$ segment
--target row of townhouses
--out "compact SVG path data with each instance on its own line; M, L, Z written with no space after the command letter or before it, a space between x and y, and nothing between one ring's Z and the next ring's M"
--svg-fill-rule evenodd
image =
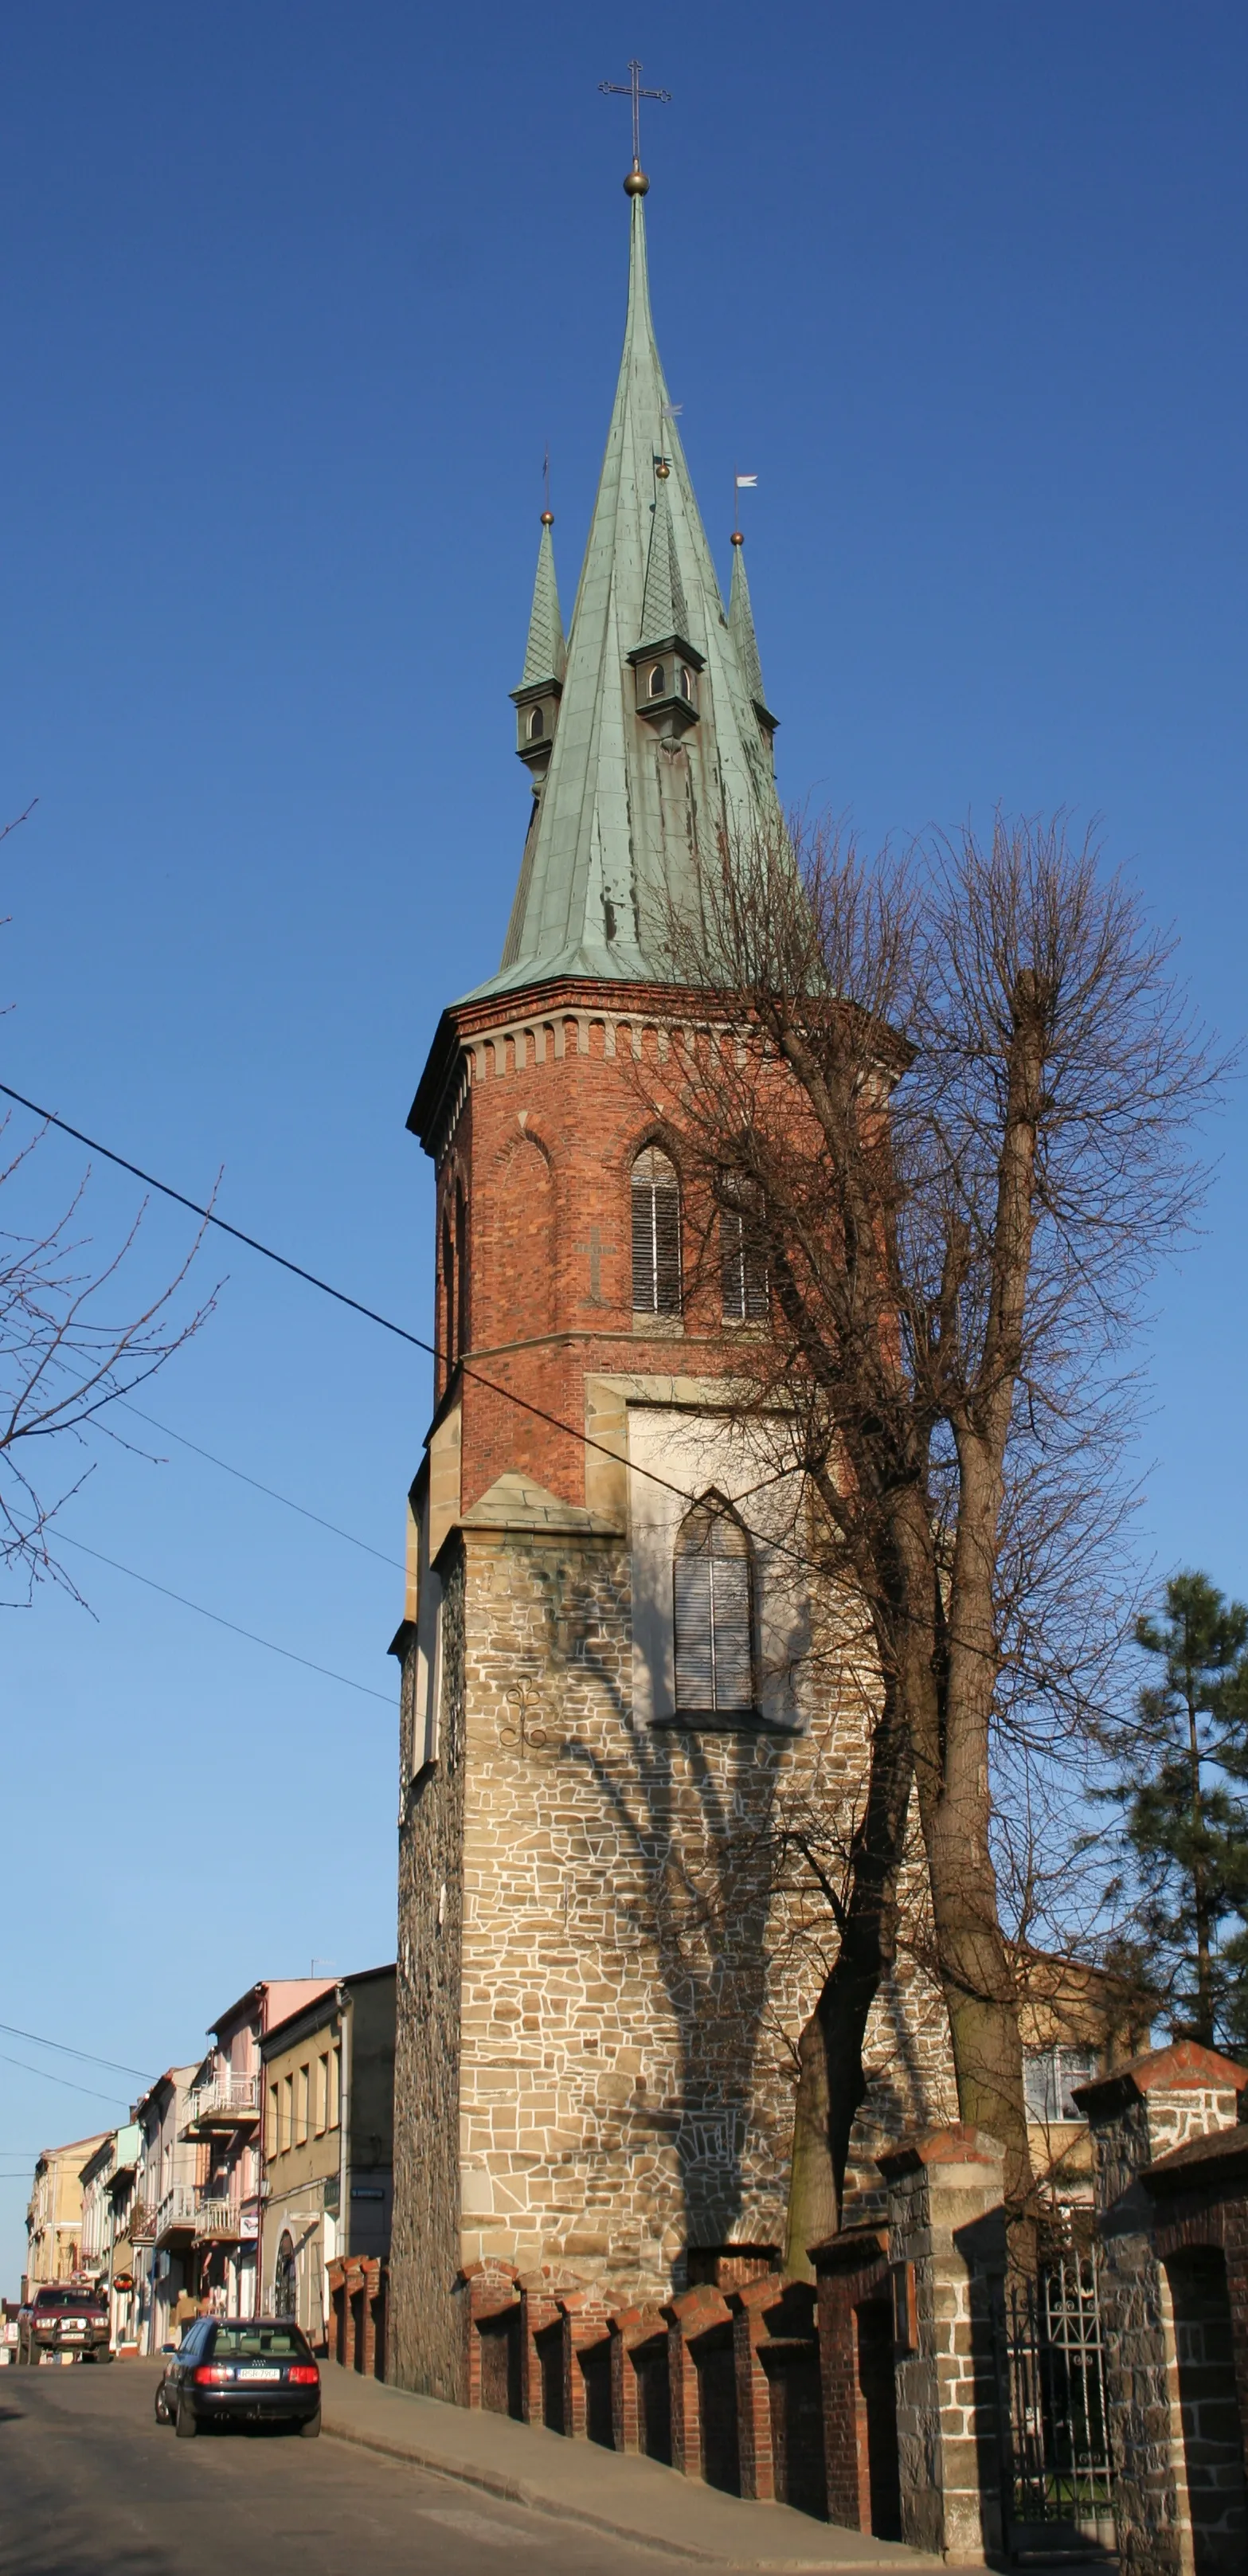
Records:
M392 2194L395 1968L389 1964L344 1978L258 1981L209 2028L209 2049L199 2061L169 2065L135 2102L125 2125L45 2151L38 2158L29 2208L26 2290L51 2280L90 2279L109 2295L113 2349L151 2354L196 2312L294 2315L316 2345L325 2343L329 2317L328 2266L346 2256L385 2257L389 2250Z

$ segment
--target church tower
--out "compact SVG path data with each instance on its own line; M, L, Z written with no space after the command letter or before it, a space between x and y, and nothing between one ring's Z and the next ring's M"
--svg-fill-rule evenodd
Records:
M698 867L724 832L748 834L776 823L773 734L739 542L726 613L659 361L649 301L642 173L629 175L629 287L622 362L575 606L564 639L549 513L543 519L528 644L513 703L533 805L498 973L443 1013L408 1123L437 1167L437 1362L433 1421L411 1499L411 1587L403 1626L395 2170L390 2375L445 2398L461 2394L455 2287L467 2263L495 2260L618 2300L667 2298L727 2251L782 2246L793 2108L792 2045L820 1988L821 1962L772 1866L776 1826L788 1801L862 1776L862 1708L835 1706L809 1655L810 1621L780 1544L785 1496L757 1494L762 1465L724 1403L742 1334L765 1329L766 1297L739 1214L702 1202L679 1169L667 1116L685 1019L665 961L664 924L697 902ZM890 1989L877 2006L876 2129L948 2109L939 2020Z

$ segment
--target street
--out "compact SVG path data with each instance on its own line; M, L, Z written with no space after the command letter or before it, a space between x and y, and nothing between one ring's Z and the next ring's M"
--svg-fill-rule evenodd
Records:
M153 2421L156 2368L145 2363L6 2373L0 2379L0 2572L20 2576L384 2576L399 2568L442 2570L449 2576L493 2576L501 2552L516 2551L521 2566L558 2576L653 2576L667 2558L526 2510L324 2435L314 2444L277 2433L215 2432L185 2446Z

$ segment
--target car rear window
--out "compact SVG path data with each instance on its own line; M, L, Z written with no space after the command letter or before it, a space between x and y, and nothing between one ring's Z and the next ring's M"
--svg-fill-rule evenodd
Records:
M103 2303L97 2295L91 2292L64 2288L41 2289L36 2295L36 2310L68 2310L81 2311L100 2307Z
M218 2324L213 2349L216 2356L286 2359L305 2358L309 2352L309 2347L299 2328L292 2324L272 2324L241 2322Z

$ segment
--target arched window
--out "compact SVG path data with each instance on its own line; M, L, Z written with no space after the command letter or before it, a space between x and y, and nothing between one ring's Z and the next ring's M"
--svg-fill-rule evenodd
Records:
M661 663L651 667L648 685L650 698L657 699L665 693L665 668Z
M654 1146L643 1149L632 1169L632 1300L634 1313L679 1314L681 1306L680 1198L677 1174L669 1158Z
M680 665L680 683L681 695L686 702L691 704L693 700L693 685L692 674L686 666Z
M677 1537L674 1564L675 1689L677 1711L690 1713L745 1712L754 1706L752 1634L751 1569L748 1537L722 1498L712 1494L688 1512Z
M730 1173L723 1176L719 1186L722 1308L725 1321L765 1321L768 1313L768 1281L765 1239L761 1222L762 1200L756 1184L745 1177Z
M530 740L540 739L544 730L544 714L541 706L535 706L530 716L528 729Z

